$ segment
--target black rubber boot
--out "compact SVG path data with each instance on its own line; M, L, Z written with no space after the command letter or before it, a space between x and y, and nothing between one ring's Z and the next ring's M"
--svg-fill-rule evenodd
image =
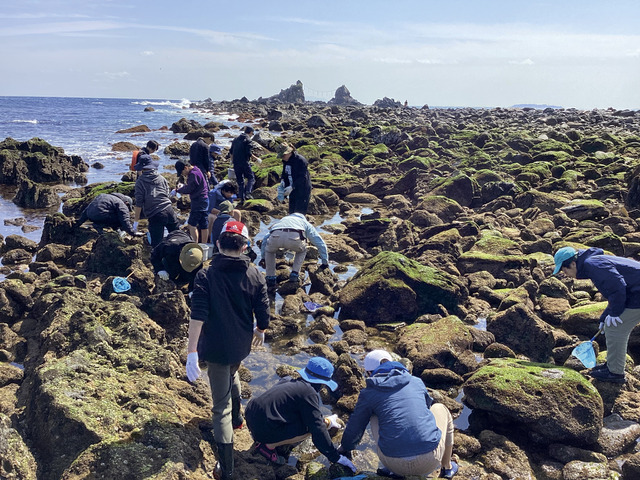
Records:
M244 418L241 412L241 401L240 397L232 397L232 425L233 429L238 429L243 426Z
M224 444L222 443L217 443L217 451L218 463L215 468L214 475L217 480L232 480L233 478L234 463L233 454L233 443Z

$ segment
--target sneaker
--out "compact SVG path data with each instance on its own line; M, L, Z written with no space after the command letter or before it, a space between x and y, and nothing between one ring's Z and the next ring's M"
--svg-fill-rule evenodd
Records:
M605 363L598 365L597 365L590 370L592 372L599 370L601 370L607 368L607 364L605 361Z
M438 475L442 478L451 479L458 471L459 467L456 461L451 460L451 468L447 469L443 468L441 468L440 475Z
M597 370L593 370L588 374L592 377L600 381L607 382L617 383L621 384L625 383L625 374L617 374L613 373L606 367Z
M246 195L245 193L245 200L253 200L254 198L251 194L247 193Z
M396 479L404 479L405 477L394 473L386 467L385 468L384 466L377 469L377 475L380 476Z
M255 451L264 457L271 462L278 465L285 465L286 461L283 457L278 454L275 449L268 448L266 444L257 442L255 446Z

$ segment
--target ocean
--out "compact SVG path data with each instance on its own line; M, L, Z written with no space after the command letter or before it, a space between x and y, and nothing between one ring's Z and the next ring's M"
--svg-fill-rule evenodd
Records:
M232 127L245 125L235 121L233 115L213 115L189 108L190 100L90 98L46 97L0 97L0 140L10 137L22 142L37 136L52 145L63 148L66 154L79 156L90 165L98 162L104 165L104 169L90 168L87 174L88 183L119 180L128 169L132 154L128 152L113 152L110 147L118 141L127 141L143 147L151 138L162 145L159 152L161 169L176 162L162 153L164 147L175 141L182 141L184 134L175 134L161 127L168 127L182 118L193 119L203 124L213 120ZM14 187L0 186L0 213L2 220L24 217L29 225L41 226L48 211L21 209L12 202L15 191ZM16 234L25 236L36 241L40 241L41 229L26 234L19 226L5 225L3 220L0 225L0 235ZM216 142L225 146L240 132L234 129L216 134ZM140 134L117 134L116 131L126 129L138 125L146 125L153 131ZM143 111L148 105L156 110L152 112Z

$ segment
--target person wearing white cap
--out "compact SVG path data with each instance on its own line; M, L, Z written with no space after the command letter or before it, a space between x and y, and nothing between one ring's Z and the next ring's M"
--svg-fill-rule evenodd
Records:
M393 361L391 354L383 350L374 350L365 356L364 367L368 375L365 388L361 390L356 406L347 423L342 439L340 451L348 456L361 440L368 424L370 423L372 434L377 443L377 455L384 466L378 470L378 475L397 477L410 475L427 475L440 467L440 477L451 478L458 472L458 464L451 459L453 446L453 422L450 412L443 404L434 404L424 384L419 378L412 376L400 362Z
M607 357L606 363L595 367L589 372L590 376L601 381L617 383L624 383L627 346L631 332L640 322L640 262L626 258L610 255L605 255L603 250L595 247L579 251L569 246L558 249L554 256L554 275L560 272L571 278L591 280L602 296L608 300L608 304L600 316L600 327L606 335Z
M240 412L240 384L237 371L242 360L248 356L253 346L261 346L264 342L264 332L270 323L269 302L264 277L244 253L248 247L249 235L246 225L235 221L229 221L225 225L217 243L220 253L213 256L209 267L201 270L196 276L191 303L191 318L189 323L188 348L186 371L189 381L195 382L200 375L199 360L206 361L213 402L213 433L217 446L219 479L231 480L234 468L233 455L233 429L243 424ZM254 328L254 315L257 323Z
M261 395L250 400L245 411L247 425L255 441L254 451L276 464L284 464L290 449L311 435L315 447L332 462L339 463L355 472L355 467L349 459L341 455L333 444L328 432L328 428L341 428L335 414L324 419L320 407L319 389L325 385L334 392L337 388L337 383L331 379L335 368L326 358L314 357L308 360L307 366L297 371L301 377L297 379L286 377Z

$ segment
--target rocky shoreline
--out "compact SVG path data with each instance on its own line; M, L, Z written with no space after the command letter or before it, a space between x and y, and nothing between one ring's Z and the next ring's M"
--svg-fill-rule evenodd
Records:
M263 163L255 166L257 181L254 197L240 208L253 236L273 217L283 217L287 207L277 203L275 186L282 166L274 151L284 139L308 159L314 188L309 211L316 225L338 213L341 221L322 227L334 270L322 272L307 264L310 291L280 286L283 303L266 335L273 349L291 356L304 351L334 361L339 395L323 398L346 421L365 382L355 357L377 347L389 348L408 361L436 398L457 416L464 409L458 398L472 409L467 430L456 431L454 451L460 459L462 479L580 479L639 478L640 396L640 330L631 333L626 384L617 385L588 380L570 350L596 333L603 300L590 282L551 277L552 253L561 246L598 246L614 254L640 259L640 113L626 110L522 109L437 109L404 107L390 99L373 106L359 105L343 90L331 104L303 102L295 85L278 96L257 101L203 102L193 106L206 112L230 112L258 126ZM184 374L188 298L170 282L155 279L148 261L149 250L140 240L72 228L72 219L93 196L106 191L130 192L134 185L126 175L121 182L92 185L68 191L62 199L64 212L47 216L39 244L13 234L2 240L0 252L8 274L0 286L0 477L19 479L132 478L209 479L216 459L209 443L210 398L205 381L189 385ZM53 184L79 178L86 166L42 141L18 142L8 139L0 144L3 184L27 183L58 191ZM342 475L315 462L308 446L301 448L299 465L274 468L248 452L251 439L246 429L236 434L237 479L324 479ZM41 156L65 174L52 178L23 167ZM195 122L171 130L193 136L221 127ZM132 291L118 295L110 288L113 277L130 275ZM325 305L308 321L305 300ZM251 370L243 369L243 394L250 397ZM336 274L354 266L359 270L351 279L341 281ZM285 364L264 366L285 376L292 368ZM280 258L278 276L287 278L286 258ZM356 452L355 465L368 465L365 452ZM189 202L183 198L175 207L186 213ZM185 153L178 142L167 151ZM221 163L216 170L223 177L228 165ZM477 326L486 317L486 330Z

